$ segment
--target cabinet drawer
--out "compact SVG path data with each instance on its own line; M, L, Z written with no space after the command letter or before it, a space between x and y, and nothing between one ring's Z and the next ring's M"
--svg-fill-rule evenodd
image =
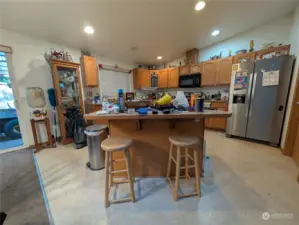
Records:
M228 103L226 102L212 102L211 104L211 108L215 109L222 108L228 108Z

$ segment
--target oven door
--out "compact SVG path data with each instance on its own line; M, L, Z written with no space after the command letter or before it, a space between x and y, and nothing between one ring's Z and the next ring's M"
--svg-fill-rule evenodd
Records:
M195 75L190 75L180 76L179 79L179 87L182 88L191 88L200 87L201 81L201 74L193 74Z

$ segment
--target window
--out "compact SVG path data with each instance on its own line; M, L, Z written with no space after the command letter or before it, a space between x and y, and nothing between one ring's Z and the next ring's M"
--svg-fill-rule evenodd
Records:
M6 56L4 52L0 52L0 83L4 83L10 88L11 88L11 84L9 76L8 68L7 63Z

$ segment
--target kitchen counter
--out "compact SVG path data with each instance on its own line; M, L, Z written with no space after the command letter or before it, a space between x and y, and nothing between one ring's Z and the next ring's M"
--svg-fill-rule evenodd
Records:
M89 113L84 116L86 120L91 120L95 123L104 123L108 124L111 137L123 137L133 139L133 144L130 149L131 151L133 171L134 176L141 177L160 177L166 175L166 170L170 145L168 138L172 135L177 135L198 136L200 139L199 149L201 154L203 152L204 129L205 119L211 118L226 118L231 116L231 113L219 110L206 110L203 112L187 112L167 114L160 114L156 115L152 114L141 116L136 113L132 114L122 113L118 114L96 115L96 113ZM123 152L114 152L112 158L115 159L119 159L124 158ZM117 162L114 169L121 170L126 168L123 162ZM126 174L118 174L122 177L126 176ZM172 173L174 173L174 165L172 168Z

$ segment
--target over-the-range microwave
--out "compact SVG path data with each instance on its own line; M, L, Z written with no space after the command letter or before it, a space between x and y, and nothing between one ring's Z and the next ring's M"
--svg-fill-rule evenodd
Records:
M200 87L201 83L201 73L198 73L194 74L187 75L181 76L179 76L179 87L182 88L193 88Z

